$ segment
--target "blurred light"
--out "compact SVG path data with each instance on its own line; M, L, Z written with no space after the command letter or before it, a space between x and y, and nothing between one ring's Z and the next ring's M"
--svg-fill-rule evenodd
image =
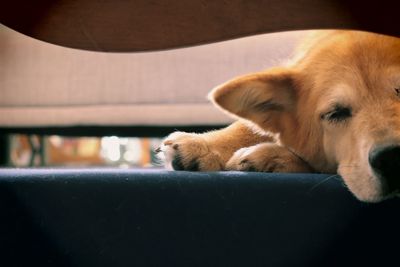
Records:
M127 145L128 143L128 138L119 138L120 141L118 142L122 145Z
M129 152L127 155L130 160L126 159L128 161L131 163L139 164L141 159L142 154L141 139L139 138L129 138L129 142L127 144L125 148L126 152L124 153Z
M114 162L119 160L121 156L120 149L120 145L119 138L115 136L110 136L112 137L103 137L101 141L102 151L102 155L104 156L111 161L115 161Z
M95 156L98 152L98 139L96 138L80 138L79 141L78 150L78 154L82 156L87 157Z
M55 136L51 136L49 137L49 141L52 145L56 147L60 147L62 144L62 138L59 136L53 135Z
M125 160L129 162L131 162L135 161L135 156L133 152L131 151L126 151L123 156L124 160Z

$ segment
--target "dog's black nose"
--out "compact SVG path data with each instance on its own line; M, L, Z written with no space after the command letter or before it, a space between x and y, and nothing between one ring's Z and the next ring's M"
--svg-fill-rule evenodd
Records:
M372 168L379 178L383 179L384 185L384 190L387 195L395 191L400 189L400 145L387 145L385 146L379 146L372 149L369 154L369 163Z

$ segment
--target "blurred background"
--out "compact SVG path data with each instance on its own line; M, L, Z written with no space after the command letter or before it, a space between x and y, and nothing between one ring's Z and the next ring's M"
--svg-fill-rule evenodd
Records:
M156 168L161 166L154 152L164 137L174 130L198 132L220 128L232 122L232 118L213 107L207 99L207 93L214 87L237 76L282 64L290 57L298 40L305 35L305 31L271 33L193 47L163 51L140 53L108 53L79 50L57 46L31 38L0 25L0 165L11 167L38 167L45 166L64 167L107 166L127 168Z
M48 136L13 134L8 137L9 151L9 159L8 165L16 167L41 166L56 166L75 167L94 166L98 167L103 166L109 166L126 168L131 167L153 167L161 167L161 162L157 157L154 151L160 144L162 138L141 138L109 136L101 137L67 137L55 135Z

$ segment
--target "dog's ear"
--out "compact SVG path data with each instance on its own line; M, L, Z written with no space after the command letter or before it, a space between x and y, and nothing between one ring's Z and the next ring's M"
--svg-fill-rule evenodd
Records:
M247 75L229 81L213 89L209 95L210 100L225 111L238 117L250 120L266 130L278 133L283 131L285 126L291 123L294 117L294 111L296 104L296 92L294 78L294 72L286 68L274 68L266 71Z

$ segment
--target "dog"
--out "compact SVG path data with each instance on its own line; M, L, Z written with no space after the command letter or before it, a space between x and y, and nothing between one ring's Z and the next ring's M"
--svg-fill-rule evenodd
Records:
M164 155L166 165L176 170L201 171L213 171L228 170L270 172L304 172L339 173L348 189L360 200L367 202L378 202L398 194L400 187L400 39L394 37L359 31L326 30L313 32L299 46L292 60L284 66L242 76L229 81L213 89L209 95L210 100L224 112L238 120L226 128L201 134L180 132L174 132L165 139L158 151Z

